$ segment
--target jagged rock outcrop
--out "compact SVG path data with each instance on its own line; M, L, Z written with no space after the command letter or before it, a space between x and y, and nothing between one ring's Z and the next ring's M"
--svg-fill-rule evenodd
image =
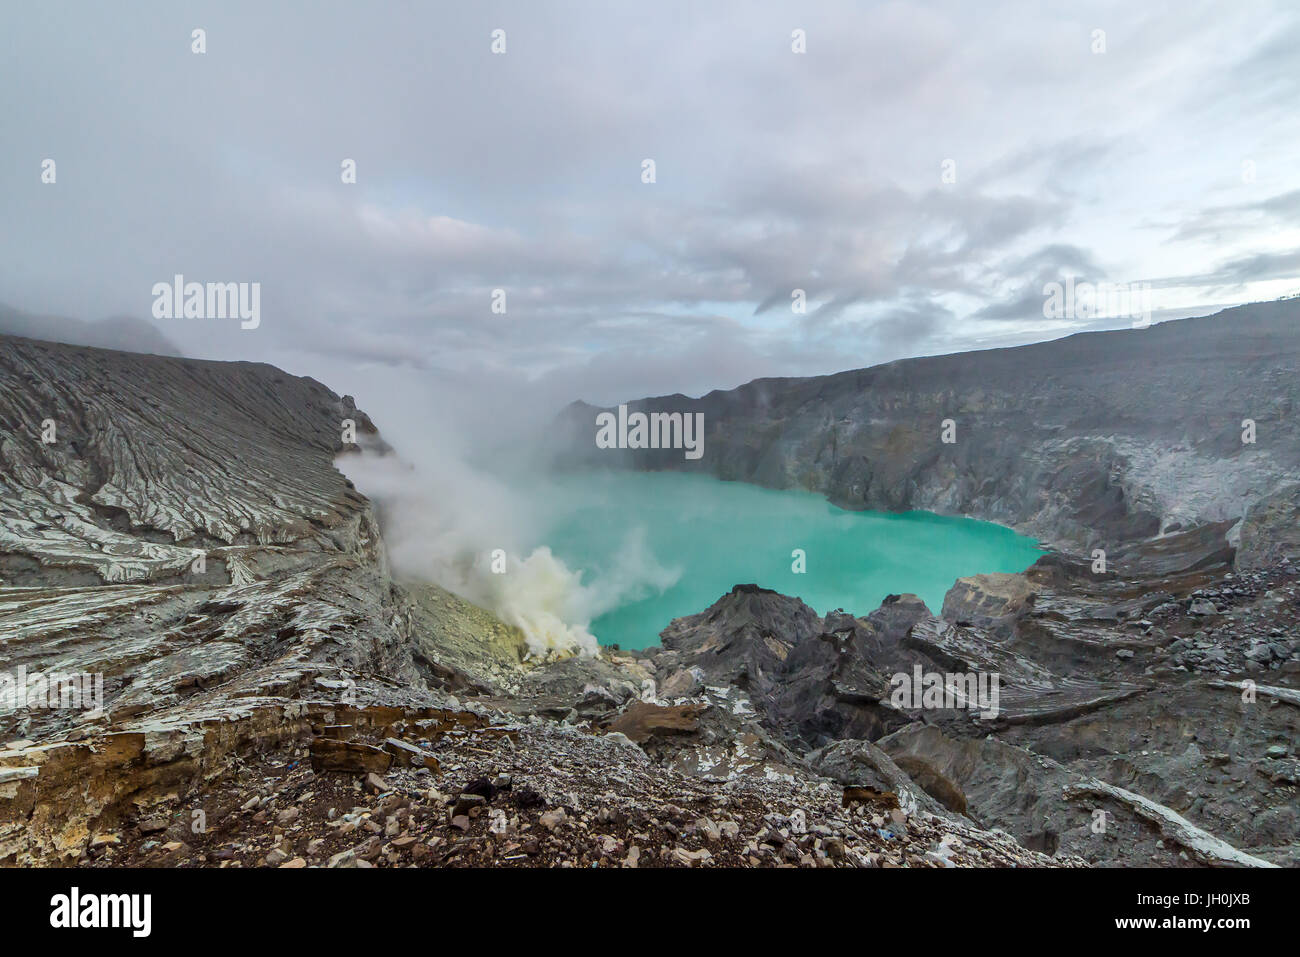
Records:
M800 601L751 585L739 585L704 612L673 621L660 636L669 659L660 667L699 672L703 685L737 688L746 694L768 728L787 740L813 748L837 737L877 737L884 729L880 710L861 707L888 695L887 681L870 665L861 645L869 636L851 618L824 620ZM668 687L677 680L675 671L664 678Z
M950 621L990 620L1016 614L1032 606L1036 593L1031 581L1023 574L996 574L979 574L958 580L945 596L941 614Z
M912 720L923 708L919 701L900 706L893 701L894 676L920 674L981 674L998 676L997 698L988 708L964 703L928 710L933 721L974 723L988 730L1006 724L1051 722L1082 714L1150 689L1151 683L1090 674L1061 660L1055 669L1038 661L1037 635L1019 638L935 617L916 596L893 596L864 620L837 611L822 619L800 601L754 586L738 586L703 613L675 620L661 635L665 654L675 668L699 670L706 685L731 685L744 690L767 728L784 740L812 749L838 738L875 738Z
M1105 570L1063 553L1048 554L1022 575L974 576L954 584L938 617L914 596L893 596L864 619L837 612L820 621L800 600L750 586L739 587L702 613L674 621L662 634L663 646L638 653L644 668L669 678L694 670L704 687L731 680L743 689L759 726L816 770L848 786L923 795L943 810L1012 833L1028 848L1083 858L1097 864L1244 865L1300 863L1300 816L1297 812L1293 744L1300 736L1300 692L1288 686L1300 675L1300 649L1292 610L1300 605L1300 576L1288 564L1249 574L1235 573L1220 527L1193 529L1129 547ZM915 672L998 676L997 714L985 714L958 701L896 707L888 688ZM848 671L856 688L885 689L846 695L838 678ZM1106 829L1096 829L1098 809L1108 816Z
M955 814L966 815L966 807L956 810L951 805L957 803L950 794L948 804L929 793L882 749L870 741L859 739L845 739L828 745L809 754L807 759L814 769L848 787L870 787L883 793L897 795L901 806L916 805L939 817L952 818ZM965 804L964 795L960 804Z

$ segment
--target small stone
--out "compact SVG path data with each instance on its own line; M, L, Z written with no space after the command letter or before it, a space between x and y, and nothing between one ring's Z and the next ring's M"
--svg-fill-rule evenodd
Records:
M354 868L358 866L358 859L354 850L350 849L334 855L329 858L327 864L327 868Z
M434 755L418 747L396 738L387 738L384 743L384 750L391 754L400 765L410 767L419 768L423 767L435 772L440 770L439 763Z
M550 831L554 831L565 820L567 816L563 807L557 807L541 815L539 822Z
M487 798L480 794L470 793L462 793L457 799L452 810L452 816L467 815L474 809L482 808L488 803Z
M690 867L710 861L713 855L706 849L700 849L696 851L690 851L684 848L678 847L671 851L671 859L681 865Z

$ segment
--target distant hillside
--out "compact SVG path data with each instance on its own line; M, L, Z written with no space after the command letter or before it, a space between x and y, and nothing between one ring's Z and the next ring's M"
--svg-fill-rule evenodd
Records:
M31 314L0 303L0 333L53 342L165 356L180 357L182 353L151 322L128 316L116 316L96 321L88 321L67 317Z

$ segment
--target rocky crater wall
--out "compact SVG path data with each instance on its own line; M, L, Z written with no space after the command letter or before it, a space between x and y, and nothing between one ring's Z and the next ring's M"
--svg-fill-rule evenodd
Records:
M628 411L704 413L704 454L691 460L679 450L596 448L596 407L576 402L563 416L565 466L701 471L727 480L816 491L846 509L923 510L1001 522L1055 544L1075 549L1111 546L1210 522L1241 519L1250 505L1300 474L1300 301L1290 300L1234 308L1211 317L1168 322L1148 328L1090 333L1023 347L898 361L870 368L813 378L763 379L695 399L678 395L630 401ZM1247 418L1253 422L1254 442L1242 441ZM953 442L943 441L948 421Z

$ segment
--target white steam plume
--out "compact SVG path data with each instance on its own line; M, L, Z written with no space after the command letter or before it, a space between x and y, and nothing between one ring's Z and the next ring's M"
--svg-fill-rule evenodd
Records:
M433 582L489 610L524 633L531 656L573 653L592 656L598 652L597 638L590 631L591 621L621 604L673 586L681 571L662 567L648 551L643 529L631 529L625 535L614 559L587 583L581 571L571 570L544 545L533 544L566 497L550 494L544 476L532 475L525 487L511 487L453 458L444 459L435 473L404 462L397 456L365 452L340 458L337 464L360 490L376 503L392 568L399 577ZM493 571L493 552L505 551L505 575Z

